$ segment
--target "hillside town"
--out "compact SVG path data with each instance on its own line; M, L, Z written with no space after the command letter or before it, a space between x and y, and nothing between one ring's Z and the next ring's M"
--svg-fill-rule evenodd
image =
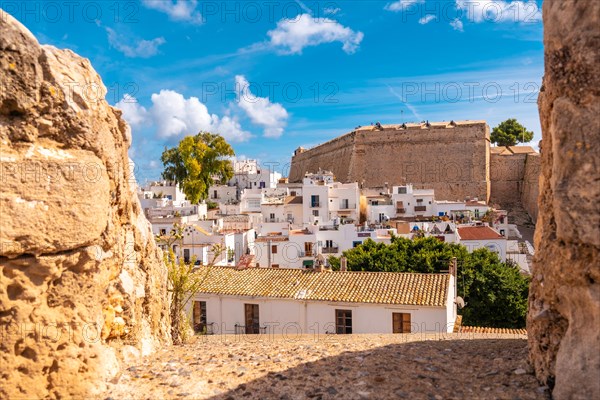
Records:
M176 183L167 181L151 182L137 190L140 203L160 246L185 263L194 263L197 268L209 265L207 278L188 306L194 331L201 333L268 334L285 333L292 329L305 333L310 330L322 333L418 333L453 332L457 327L457 307L464 307L464 301L458 296L455 267L449 266L446 275L381 272L347 272L344 252L357 247L368 241L389 245L394 237L413 239L432 237L442 242L464 245L470 252L484 248L497 255L502 262L511 261L525 274L529 274L529 265L534 252L531 243L523 239L516 225L510 223L507 211L494 208L476 197L461 199L437 199L434 189L417 189L410 183L396 184L367 188L356 183L339 183L332 172L323 170L305 174L301 182L291 182L274 171L264 168L256 160L232 161L234 176L227 182L217 182L209 188L207 200L192 205ZM341 260L341 270L329 274L332 258Z
M26 0L0 3L0 399L211 399L216 400L513 399L600 399L600 163L599 112L600 96L600 2L547 0L392 0L381 2L266 2L171 0L88 2Z

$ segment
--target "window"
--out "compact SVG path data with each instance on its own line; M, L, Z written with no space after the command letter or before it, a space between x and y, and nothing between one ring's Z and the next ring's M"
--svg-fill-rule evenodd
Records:
M193 328L195 332L204 332L207 323L206 310L206 301L193 301Z
M407 188L405 187L398 187L398 194L407 194Z
M336 319L336 334L352 334L352 310L339 310L335 309Z
M383 213L379 213L379 221L380 223L384 221L385 219L385 214Z
M214 190L213 197L213 199L217 199L218 198L217 191L218 190Z
M259 185L260 188L266 188L266 186L265 182L261 181Z
M417 203L422 203L423 201L423 199L416 199Z
M342 199L341 204L341 208L344 209L349 209L349 200L347 199Z
M271 253L273 254L277 254L277 245L271 245Z
M318 207L320 206L319 197L318 195L311 195L311 207Z
M313 216L318 217L319 215L319 210L313 210L312 213Z
M325 243L325 248L331 248L335 247L333 245L333 241L331 240L326 240Z
M274 268L278 268L281 266L278 264L272 264L272 266L270 267Z
M186 263L190 261L190 250L188 249L184 249L184 262L186 262Z
M270 218L272 222L275 220L275 213L270 213Z
M259 334L260 329L259 322L259 304L244 304L245 310L245 334Z
M166 235L166 229L160 229L160 233L161 237L162 235Z
M305 242L304 246L305 248L305 256L308 257L312 257L313 243L311 242Z
M296 196L296 191L290 191L290 196Z
M362 241L353 241L353 246L354 248L362 244Z
M393 329L393 333L411 333L411 317L410 313L393 313L392 315Z

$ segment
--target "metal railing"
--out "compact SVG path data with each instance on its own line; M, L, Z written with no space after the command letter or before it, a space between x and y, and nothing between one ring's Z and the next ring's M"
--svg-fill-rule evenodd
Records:
M322 253L325 254L331 254L338 253L339 251L339 247L326 247L322 248Z
M253 324L252 326L248 327L244 325L235 324L234 329L234 331L236 335L245 334L266 334L267 328L266 326L262 327L257 324Z

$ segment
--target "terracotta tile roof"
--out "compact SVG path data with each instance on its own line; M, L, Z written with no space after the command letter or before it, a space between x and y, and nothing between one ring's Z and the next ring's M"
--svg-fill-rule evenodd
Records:
M473 226L471 227L461 227L457 228L461 240L484 240L503 239L505 238L493 229L487 226Z
M327 271L321 272L310 270L266 268L249 268L241 270L229 267L212 267L200 289L199 293L246 296L323 301L410 305L445 307L448 295L448 289L450 276L446 274L429 274L374 272L335 272Z
M466 326L462 326L462 315L457 315L453 329L453 333L472 333L495 334L504 334L523 335L527 335L526 329L497 328L488 327Z
M536 153L536 151L530 146L509 146L508 148L512 153L517 154L523 154Z
M523 335L527 335L526 329L497 328L487 327L463 326L458 327L458 333L472 333L495 334L508 334Z
M303 197L301 196L288 196L287 198L286 196L285 204L303 204Z
M493 154L505 155L509 155L513 154L507 147L503 146L499 146L497 147L490 147L490 153Z

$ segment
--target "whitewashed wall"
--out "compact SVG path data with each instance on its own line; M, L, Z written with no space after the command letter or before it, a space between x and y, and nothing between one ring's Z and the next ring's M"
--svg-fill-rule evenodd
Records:
M390 305L322 302L297 300L221 296L197 294L193 300L207 302L207 323L215 322L215 333L223 334L234 333L235 324L245 325L244 310L244 304L259 304L260 326L268 326L268 333L293 335L302 334L324 334L328 332L335 332L335 309L352 310L352 317L353 333L392 333L392 312L411 313L412 333L438 333L451 332L454 324L455 315L452 302L446 307L400 306Z

